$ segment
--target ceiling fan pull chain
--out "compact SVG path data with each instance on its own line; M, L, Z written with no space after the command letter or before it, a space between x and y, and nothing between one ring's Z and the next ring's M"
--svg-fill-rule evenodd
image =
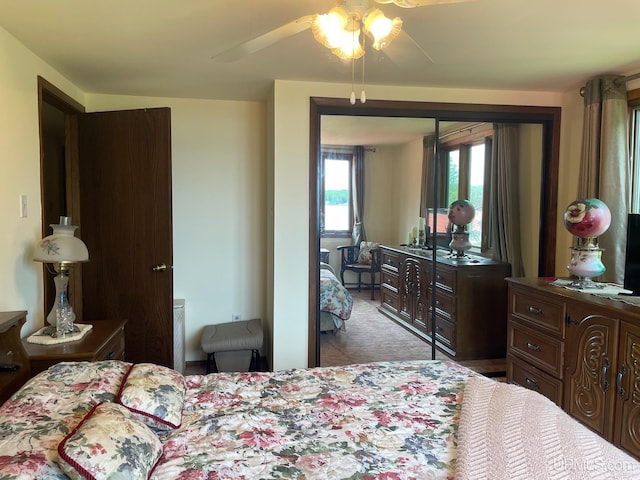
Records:
M362 88L360 97L361 103L366 103L366 96L364 88L365 76L365 65L366 49L364 53L362 56ZM362 33L363 39L362 41L363 49L365 48L365 42L366 40L364 36L364 33Z
M351 56L352 66L352 90L350 98L350 103L354 106L356 102L355 91L354 83L355 85L355 59L354 55ZM355 44L355 33L356 32L352 31L352 44Z

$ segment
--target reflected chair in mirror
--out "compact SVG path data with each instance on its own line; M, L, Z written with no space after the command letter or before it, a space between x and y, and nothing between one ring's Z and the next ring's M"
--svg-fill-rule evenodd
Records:
M344 286L348 287L344 278L344 272L347 271L355 272L358 277L357 286L360 293L362 284L362 273L368 273L370 277L369 285L371 292L371 300L375 299L375 287L381 288L377 275L380 271L381 263L381 250L378 243L372 242L361 242L360 245L342 246L337 247L338 252L340 252L341 260L340 278ZM356 285L352 283L351 286Z

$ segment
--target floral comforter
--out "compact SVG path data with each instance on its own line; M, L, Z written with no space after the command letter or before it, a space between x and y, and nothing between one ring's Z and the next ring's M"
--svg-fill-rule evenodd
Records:
M346 320L350 318L353 302L351 295L333 273L327 269L320 269L320 311L327 312L333 314L342 320Z
M235 479L343 479L362 480L385 479L451 479L455 477L456 443L462 393L467 379L475 373L453 362L435 361L392 362L256 373L224 373L186 376L186 392L181 426L173 430L156 433L163 443L163 454L151 477L156 480ZM57 445L95 403L113 400L129 364L117 361L92 363L62 363L36 376L0 408L0 479L66 478L57 467Z

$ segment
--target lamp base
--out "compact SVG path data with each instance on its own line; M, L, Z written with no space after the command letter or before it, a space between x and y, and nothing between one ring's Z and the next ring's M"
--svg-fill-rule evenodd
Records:
M568 287L583 289L592 289L603 288L590 279L601 275L607 270L601 260L603 250L596 246L589 246L587 247L571 247L571 259L566 268L570 273L578 278L569 284Z
M64 335L59 335L58 332L57 327L49 325L43 328L39 334L40 335L53 337L51 338L63 337ZM82 331L80 329L77 325L73 325L71 332L65 332L65 335L70 333L78 333Z

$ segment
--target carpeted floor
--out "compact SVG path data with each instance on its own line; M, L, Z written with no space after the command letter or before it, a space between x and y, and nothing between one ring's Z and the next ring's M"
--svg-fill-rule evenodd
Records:
M418 338L377 311L380 303L378 291L375 300L370 300L368 291L359 292L350 289L354 302L351 318L346 321L346 331L341 331L334 335L330 333L321 335L321 350L320 354L321 366L330 366L379 361L413 360L432 359L431 346ZM505 359L466 361L461 363L478 372L497 377L504 375L505 365ZM436 359L448 359L450 358L436 350Z

